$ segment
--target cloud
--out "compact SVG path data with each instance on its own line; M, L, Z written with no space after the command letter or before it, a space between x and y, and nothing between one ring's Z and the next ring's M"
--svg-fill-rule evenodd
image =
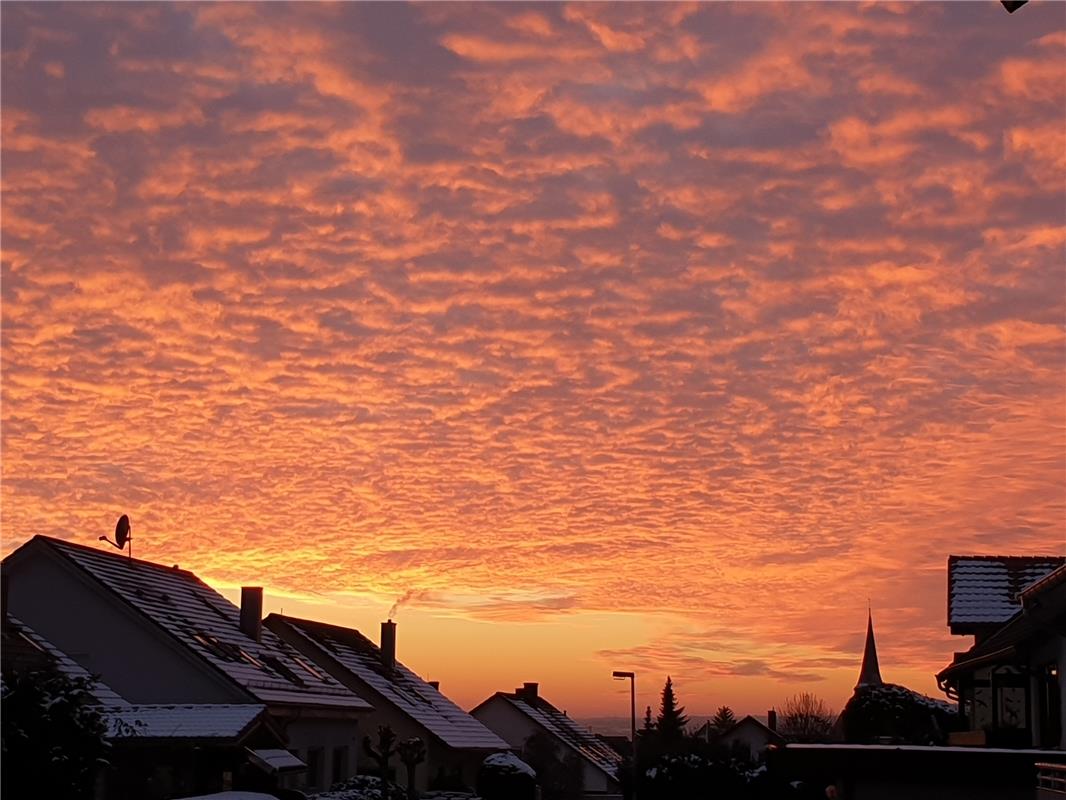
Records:
M927 682L957 648L943 630L944 561L952 551L1042 552L1060 546L1063 534L1062 128L1063 30L1052 4L1009 19L981 4L488 6L474 16L454 6L185 4L116 13L104 6L6 8L3 54L3 542L9 549L37 531L92 541L126 511L144 534L142 553L232 582L265 576L280 591L364 592L391 600L417 588L420 612L531 624L603 613L686 620L607 654L642 659L643 670L681 670L710 697L706 674L759 686L795 683L849 689L856 644L831 633L861 628L866 596L875 601L886 674L895 662Z

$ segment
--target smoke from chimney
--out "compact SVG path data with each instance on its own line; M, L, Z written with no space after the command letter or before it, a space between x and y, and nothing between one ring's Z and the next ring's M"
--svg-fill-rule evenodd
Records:
M401 607L413 601L429 598L429 591L413 589L408 589L398 598L390 608L387 617L391 620L396 617Z

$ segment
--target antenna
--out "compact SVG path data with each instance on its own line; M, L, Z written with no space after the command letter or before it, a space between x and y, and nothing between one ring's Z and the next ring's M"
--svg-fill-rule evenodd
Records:
M97 537L99 541L106 541L113 546L121 550L126 548L129 543L128 555L132 561L132 542L131 527L129 518L126 514L122 514L116 524L115 535L115 542L104 536Z

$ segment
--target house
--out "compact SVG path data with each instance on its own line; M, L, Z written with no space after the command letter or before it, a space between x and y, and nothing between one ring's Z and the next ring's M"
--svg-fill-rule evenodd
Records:
M770 745L782 745L785 740L776 730L776 712L771 710L768 715L768 723L764 723L753 715L748 715L738 720L724 732L720 733L712 728L710 720L697 730L695 736L709 742L713 742L749 760L761 760Z
M470 711L471 715L503 739L519 753L527 753L530 739L539 735L551 743L560 759L573 759L580 764L585 798L602 798L620 794L618 771L623 758L591 731L580 725L539 695L538 683L527 683L512 693L497 692ZM526 757L533 767L538 767L533 757Z
M414 767L415 787L422 792L437 780L455 785L475 786L479 767L488 754L511 749L507 743L441 693L437 683L424 680L396 659L396 623L390 620L381 624L380 646L376 645L357 630L278 614L270 614L264 624L316 666L360 696L370 701L374 709L362 723L373 739L378 725L389 725L401 741L416 737L421 738L427 748L425 762ZM398 783L407 785L406 768L395 758L392 763L399 769Z
M100 797L153 800L185 795L193 791L213 791L235 786L246 788L275 786L272 776L255 767L256 755L282 746L282 738L270 723L265 706L257 704L190 704L184 705L132 704L34 630L10 614L4 615L0 656L5 676L15 677L39 670L55 671L86 686L85 701L96 709L105 726L105 737L111 745L107 768L97 777Z
M1066 558L956 557L949 559L949 622L953 633L974 633L976 642L968 650L956 653L952 662L937 675L938 685L950 698L958 700L969 725L969 731L953 738L959 744L1066 750L1063 721L1066 716L1066 692L1062 675L1066 660Z
M244 587L240 609L188 571L38 535L3 559L10 611L133 706L201 706L254 705L264 707L270 723L293 753L307 764L307 771L293 782L314 789L355 773L361 736L358 721L372 706L262 627L262 589L257 587Z

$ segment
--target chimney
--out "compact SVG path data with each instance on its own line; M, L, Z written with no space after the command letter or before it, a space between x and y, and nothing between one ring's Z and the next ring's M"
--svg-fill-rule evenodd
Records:
M381 623L380 649L382 664L385 670L390 672L395 668L396 656L396 623L390 619Z
M439 691L440 685L440 681L436 680L431 680L426 682L434 689Z
M240 621L240 630L255 641L260 642L263 605L263 587L242 587L241 592Z
M524 682L522 687L516 690L515 694L519 699L523 699L527 701L532 701L537 699L538 695L538 683L534 682Z
M771 730L775 732L777 731L777 713L775 709L771 708L767 713L767 727Z

